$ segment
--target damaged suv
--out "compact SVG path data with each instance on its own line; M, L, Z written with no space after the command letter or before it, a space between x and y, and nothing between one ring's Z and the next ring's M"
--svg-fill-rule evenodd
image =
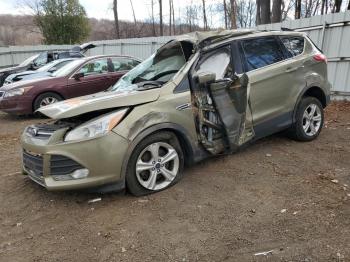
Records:
M163 45L157 52L123 76L113 87L104 92L68 100L40 108L39 112L51 118L51 123L33 125L26 128L22 136L23 156L23 170L31 179L50 190L71 190L92 188L101 192L120 190L126 188L134 195L144 195L165 189L179 181L185 164L191 164L212 156L233 153L243 146L259 138L285 130L296 140L307 141L315 139L321 131L324 119L323 110L329 102L330 85L327 79L327 59L305 34L294 32L264 32L249 30L196 33L182 36Z

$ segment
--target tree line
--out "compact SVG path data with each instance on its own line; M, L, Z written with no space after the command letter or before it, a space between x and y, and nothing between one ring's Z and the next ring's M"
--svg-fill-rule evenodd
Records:
M257 25L280 22L287 20L305 18L321 14L335 13L341 11L350 10L350 1L342 0L181 0L181 6L177 6L175 0L109 0L114 17L113 20L87 18L86 11L78 0L23 0L26 7L32 10L32 14L25 19L17 19L25 23L13 22L8 15L3 21L12 21L11 29L4 23L0 23L0 43L9 44L21 44L32 37L36 37L32 44L36 44L38 40L46 44L72 44L92 40L114 39L140 37L171 35L177 35L199 30L202 31L220 28L228 29L245 28L253 27ZM132 17L131 21L120 20L119 15L122 11L120 5L121 1L126 1L131 11ZM134 8L135 4L142 4L149 13L147 18L138 19ZM18 35L26 31L29 38L20 39Z

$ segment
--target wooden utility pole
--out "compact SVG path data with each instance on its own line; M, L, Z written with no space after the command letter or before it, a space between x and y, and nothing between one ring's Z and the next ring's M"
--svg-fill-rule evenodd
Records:
M162 0L159 0L159 10L160 26L160 36L163 36L163 23L162 8Z
M117 5L118 1L117 0L113 0L113 8L114 18L115 30L115 34L117 39L120 39L119 21L118 16L118 9Z

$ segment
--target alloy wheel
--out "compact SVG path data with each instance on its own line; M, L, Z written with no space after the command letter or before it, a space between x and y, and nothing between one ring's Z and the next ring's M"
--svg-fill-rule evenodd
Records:
M167 143L163 142L157 142L149 145L141 152L137 160L136 165L136 176L139 183L145 188L149 190L159 190L163 189L169 185L175 178L178 173L180 165L179 164L179 156L177 152L174 147Z
M319 130L321 126L322 118L321 109L315 104L311 104L306 107L306 108L303 115L302 121L303 129L306 135L309 136L314 136Z
M51 96L47 97L46 97L42 99L39 106L41 107L45 106L58 102L58 99L54 97L49 97Z

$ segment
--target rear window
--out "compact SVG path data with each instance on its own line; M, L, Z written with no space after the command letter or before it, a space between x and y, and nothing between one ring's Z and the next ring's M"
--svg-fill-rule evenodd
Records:
M255 38L242 41L242 46L244 51L244 55L246 63L246 71L250 71L256 69L276 63L284 59L283 53L277 40L273 37L264 37L262 38Z
M281 37L281 41L292 56L296 56L302 54L304 50L304 38L302 37L297 37L293 36L295 37Z

